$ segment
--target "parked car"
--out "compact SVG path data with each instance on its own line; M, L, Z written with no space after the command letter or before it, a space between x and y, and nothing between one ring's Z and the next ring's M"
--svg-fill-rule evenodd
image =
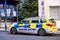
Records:
M48 34L49 33L53 33L57 32L56 22L53 20L46 18L34 17L29 17L31 18L27 18L25 19L20 21L20 22L13 24L12 23L9 27L9 31L11 34L15 34L21 32L26 33L30 33L37 34L42 36Z

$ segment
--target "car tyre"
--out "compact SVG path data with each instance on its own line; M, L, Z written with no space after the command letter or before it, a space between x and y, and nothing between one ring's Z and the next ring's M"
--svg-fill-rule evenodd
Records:
M41 28L41 29L38 30L38 34L39 36L43 36L46 35L46 31L45 30Z
M16 28L11 28L10 33L12 34L16 34L17 32Z

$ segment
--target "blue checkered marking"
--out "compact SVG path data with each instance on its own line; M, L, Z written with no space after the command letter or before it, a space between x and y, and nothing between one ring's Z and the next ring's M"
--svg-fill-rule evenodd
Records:
M25 24L24 28L30 28L30 24ZM15 24L14 26L15 28L19 28L20 27L19 24Z
M42 28L42 23L36 23L36 28ZM30 24L25 24L24 28L30 28ZM15 28L19 28L20 27L19 24L15 24L14 26Z
M30 24L25 24L24 28L25 27L26 28L30 28Z
M15 28L19 28L20 27L19 24L15 24L14 26Z
M36 23L36 28L42 28L42 23Z

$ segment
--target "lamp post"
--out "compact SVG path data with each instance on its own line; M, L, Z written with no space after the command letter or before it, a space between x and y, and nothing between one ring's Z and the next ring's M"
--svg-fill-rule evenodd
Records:
M18 21L18 6L17 9L17 15L16 13L17 17L17 23Z
M6 7L6 0L4 0L4 4L5 16L5 30L7 30L7 24L6 26L7 20L6 21L7 18Z

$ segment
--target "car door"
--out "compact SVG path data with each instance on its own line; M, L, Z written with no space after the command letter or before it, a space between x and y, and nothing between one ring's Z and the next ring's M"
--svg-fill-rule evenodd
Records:
M33 34L37 33L36 24L40 22L37 20L32 20L32 22L30 24L30 30L27 31L30 33L35 33Z
M32 20L32 22L30 24L30 28L35 29L36 27L36 23L38 23L38 20Z
M29 27L29 21L28 20L24 20L19 23L20 28L19 26L19 32L22 32L27 33L27 31Z

